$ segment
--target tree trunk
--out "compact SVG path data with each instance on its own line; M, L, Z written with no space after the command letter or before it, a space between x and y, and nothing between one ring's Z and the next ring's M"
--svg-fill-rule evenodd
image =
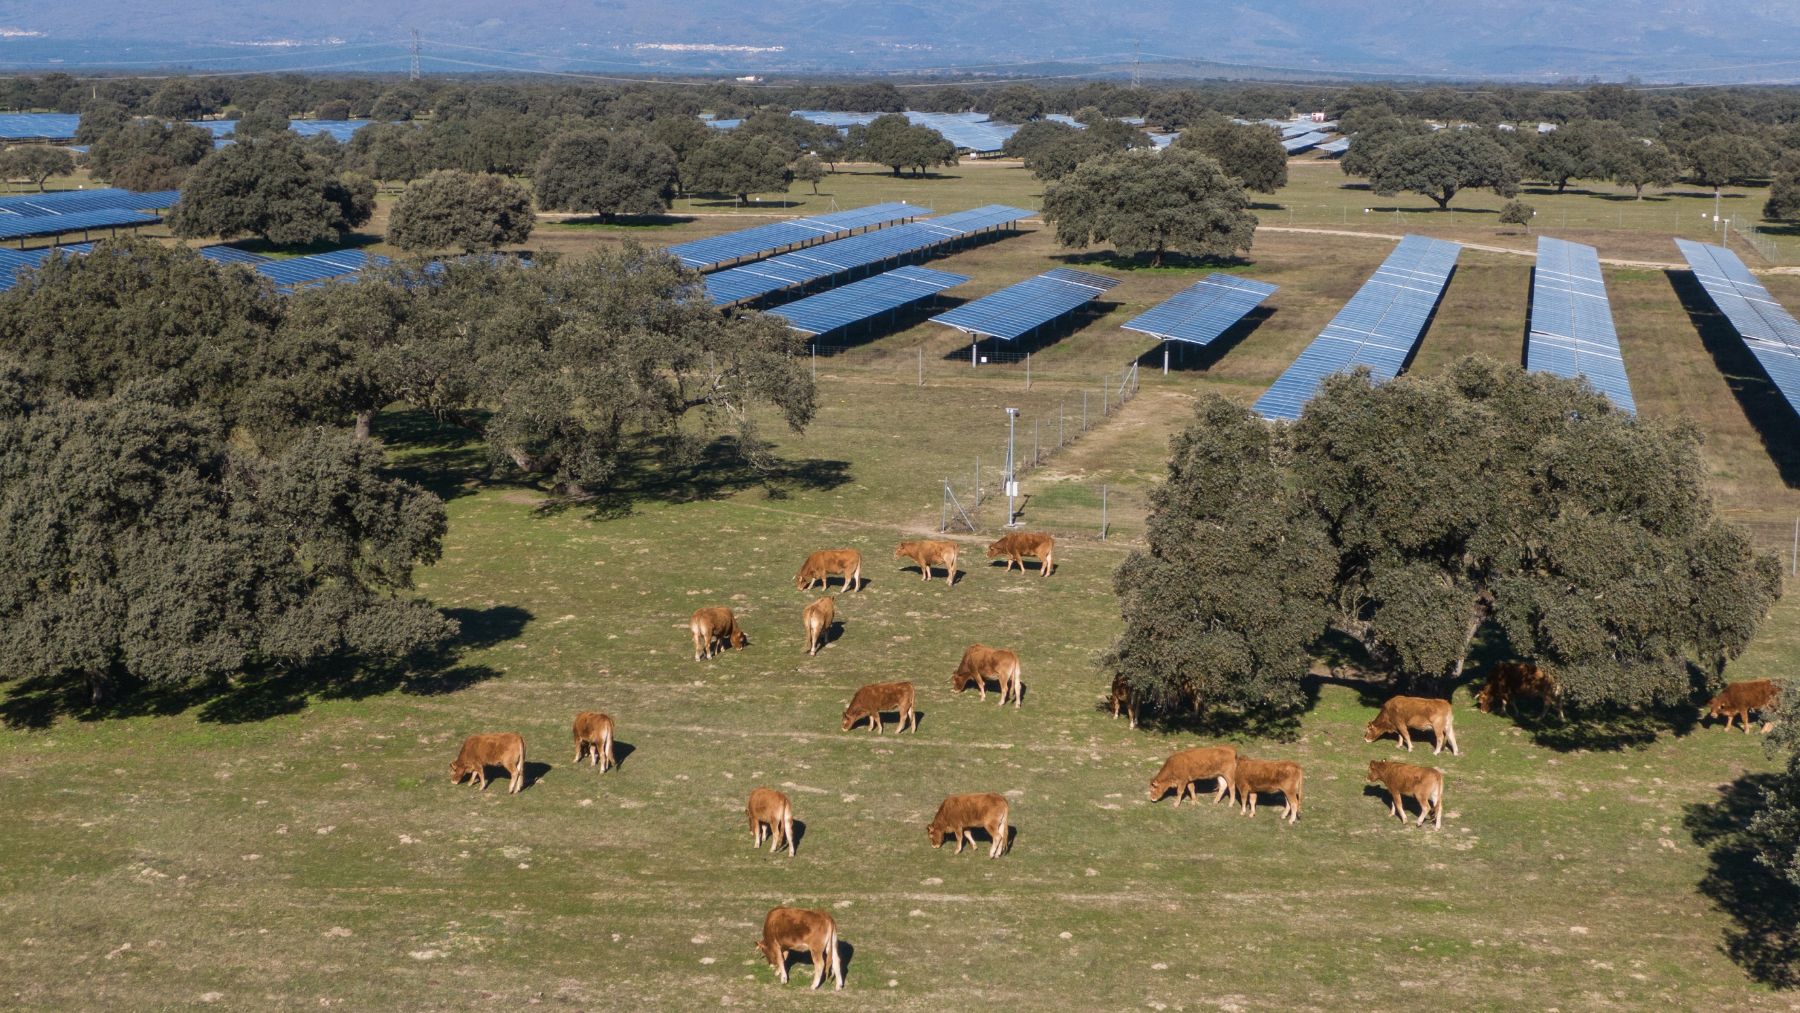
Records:
M1440 210L1447 210L1450 201L1454 195L1454 191L1447 191L1442 197L1435 194L1430 195L1432 199L1436 202Z
M541 469L541 462L523 449L516 447L509 447L506 451L507 455L520 470L529 473L535 473Z
M1454 664L1448 678L1449 689L1453 691L1456 683L1463 672L1473 639L1480 626L1489 616L1491 609L1487 602L1484 591L1482 596L1478 597L1472 609L1466 630L1463 650Z
M1566 191L1567 179L1563 179L1558 182L1557 194L1562 194Z
M368 440L371 434L373 412L369 410L363 410L356 413L354 435L357 440Z

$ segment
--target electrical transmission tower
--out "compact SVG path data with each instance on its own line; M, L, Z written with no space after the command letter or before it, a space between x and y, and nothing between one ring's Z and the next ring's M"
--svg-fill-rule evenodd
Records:
M409 80L418 81L421 77L420 54L420 35L418 29L413 29L411 35Z
M1140 69L1141 59L1141 40L1134 40L1134 55L1132 67L1131 88L1138 89L1141 85Z

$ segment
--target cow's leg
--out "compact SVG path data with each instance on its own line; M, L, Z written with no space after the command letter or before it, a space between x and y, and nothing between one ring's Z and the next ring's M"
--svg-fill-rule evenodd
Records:
M753 833L753 850L759 849L762 841L762 827L761 820L757 817L753 815L749 817L749 823Z
M1750 714L1750 710L1746 709L1740 714L1744 733L1748 736L1752 731L1749 719Z
M521 791L524 785L524 765L522 761L516 767L509 770L509 794L515 794Z
M1409 730L1403 726L1398 733L1397 740L1398 744L1404 747L1406 751L1410 753L1413 748Z
M584 757L586 748L584 742L578 739L576 743L577 747L577 753L572 763L578 765Z
M782 984L787 984L789 979L787 970L788 956L788 950L784 947L777 947L777 954L776 965L779 979Z
M1227 793L1229 787L1229 783L1223 775L1217 777L1218 783L1214 796L1214 801L1215 805L1222 801Z
M1445 728L1442 737L1445 741L1453 756L1460 756L1460 752L1457 744L1453 725L1446 721Z

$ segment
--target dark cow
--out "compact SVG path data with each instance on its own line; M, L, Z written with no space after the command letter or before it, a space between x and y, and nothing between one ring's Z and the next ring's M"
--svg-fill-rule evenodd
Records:
M1108 704L1112 717L1117 718L1123 713L1128 716L1128 726L1134 729L1138 727L1139 707L1138 697L1123 675L1115 675L1110 690Z
M959 549L955 542L939 540L911 540L901 542L895 552L895 558L910 558L919 568L924 581L930 581L934 566L945 570L945 583L953 586L957 571Z
M460 784L465 777L470 777L479 790L485 790L488 782L487 767L499 767L505 769L510 779L509 793L517 793L523 789L525 778L525 749L522 737L515 732L472 735L465 739L450 769L452 784Z
M843 715L842 730L849 731L857 722L867 719L871 730L879 734L883 729L883 713L891 711L899 713L899 726L897 734L904 733L909 727L916 733L915 694L912 682L898 682L866 685L858 689Z
M1434 817L1434 828L1441 829L1442 809L1443 775L1439 769L1394 761L1376 760L1369 763L1366 781L1382 783L1389 793L1390 813L1406 823L1403 798L1411 797L1421 806L1417 825L1422 826L1428 815Z
M1040 576L1048 577L1054 568L1054 538L1049 534L1017 532L1005 535L988 546L986 552L988 560L1006 556L1007 562L1006 571L1010 571L1015 564L1024 572L1024 556L1034 556L1040 559Z
M953 691L960 693L973 686L979 689L981 699L985 700L987 680L992 679L997 682L1000 693L999 705L1003 707L1010 695L1017 709L1022 703L1022 683L1020 662L1016 653L1008 649L996 649L978 644L968 646L952 678Z
M1004 796L992 793L951 795L945 798L927 829L927 836L935 849L947 840L955 840L957 855L962 850L965 838L973 846L972 828L982 828L988 833L992 841L989 852L989 858L997 858L1005 852L1008 841L1009 806Z
M756 946L775 968L782 983L788 983L787 956L789 951L808 951L816 968L812 989L818 989L828 973L834 978L836 990L844 987L842 958L839 952L837 929L833 919L827 911L782 907L776 907L766 915L762 937Z
M689 626L693 641L696 661L711 658L719 650L729 647L733 649L743 648L748 642L748 638L738 625L734 613L729 607L715 607L700 608L691 617Z
M1483 713L1492 713L1496 708L1512 714L1515 700L1522 697L1537 697L1540 701L1539 718L1543 717L1552 705L1556 708L1559 718L1563 717L1560 687L1548 671L1536 665L1518 662L1502 662L1494 664L1486 683L1477 695L1477 706Z

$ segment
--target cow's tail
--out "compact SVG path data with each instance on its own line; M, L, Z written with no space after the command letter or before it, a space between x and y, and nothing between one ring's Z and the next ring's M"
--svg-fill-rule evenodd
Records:
M827 951L822 962L821 978L828 967L834 982L834 989L841 989L843 985L843 979L844 975L838 937L834 921L827 930L825 945Z
M523 789L526 766L526 753L524 743L521 738L517 758L517 768L513 771L509 772L512 783L509 787L509 793L517 793Z
M1432 793L1432 800L1434 808L1434 829L1441 829L1441 823L1443 812L1443 781L1440 775Z
M793 817L791 803L783 802L780 815L783 833L786 843L791 858L795 852L795 845L793 825Z
M600 748L601 756L600 755L601 772L604 773L614 765L613 730L612 725L608 724L602 728Z

